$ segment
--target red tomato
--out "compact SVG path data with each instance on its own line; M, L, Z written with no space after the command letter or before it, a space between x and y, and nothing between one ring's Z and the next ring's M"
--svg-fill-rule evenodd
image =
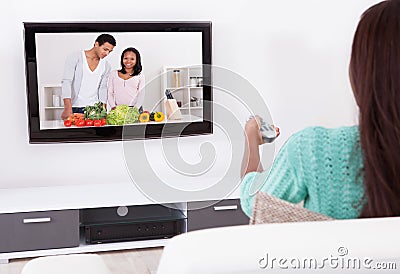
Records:
M88 126L93 126L94 122L92 121L94 120L88 119L85 120L85 125Z
M75 123L75 124L77 127L81 127L85 126L85 121L83 120L77 120Z
M93 125L96 127L100 127L102 125L100 120L94 120Z
M103 126L107 124L107 123L105 118L101 118L103 119L100 119L102 127Z
M72 121L68 120L64 120L64 126L67 127L71 127L72 125Z

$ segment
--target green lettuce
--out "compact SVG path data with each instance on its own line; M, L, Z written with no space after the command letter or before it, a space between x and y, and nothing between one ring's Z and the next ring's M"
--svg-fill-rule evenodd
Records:
M107 116L106 121L107 119L107 124L112 125L117 125L132 124L138 122L139 114L140 116L139 111L137 107L130 107L127 105L119 105L114 108L116 109L111 110Z

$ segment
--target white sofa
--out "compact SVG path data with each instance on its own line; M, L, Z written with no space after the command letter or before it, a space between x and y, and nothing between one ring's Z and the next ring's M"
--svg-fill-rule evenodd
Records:
M100 255L94 254L72 254L68 255L60 255L41 257L35 258L29 261L23 268L21 274L111 274L111 273L104 262Z
M385 263L387 268L396 266L398 270L381 270L377 273L398 273L400 266L400 218L381 218L377 219L337 220L333 221L251 225L210 229L191 232L173 237L163 251L157 274L210 273L272 273L285 271L287 273L310 273L306 270L314 267L313 263L317 263L315 273L347 273L350 269L352 273L366 273L366 267L382 267ZM295 271L294 266L306 263L306 266ZM333 260L333 264L329 265L327 259ZM335 266L335 258L340 265ZM367 270L371 273L376 273L375 271ZM359 269L356 268L359 261Z

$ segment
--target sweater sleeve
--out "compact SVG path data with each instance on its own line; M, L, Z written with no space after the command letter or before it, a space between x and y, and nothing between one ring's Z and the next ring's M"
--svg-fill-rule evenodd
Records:
M109 75L107 85L108 96L107 97L107 106L110 110L114 107L116 106L115 100L114 85L114 79L115 71L112 71Z
M135 106L139 107L138 108L142 106L143 104L145 93L145 77L143 73L144 72L141 72L139 82L138 93L137 100Z
M79 60L79 53L75 53L68 56L65 61L63 76L61 83L62 83L62 99L68 98L72 98L72 83L75 76L76 67Z
M270 170L268 170L261 172L253 172L246 174L242 181L241 188L241 205L244 212L249 216L251 216L254 205L254 199L257 191L262 191L281 199L294 203L300 203L307 195L307 189L301 177L301 159L299 151L299 142L301 138L300 134L295 134L289 139L279 152Z
M110 64L106 61L105 64L105 70L101 78L99 86L98 95L99 101L103 103L107 103L107 92L108 94L107 88L107 84L111 68Z

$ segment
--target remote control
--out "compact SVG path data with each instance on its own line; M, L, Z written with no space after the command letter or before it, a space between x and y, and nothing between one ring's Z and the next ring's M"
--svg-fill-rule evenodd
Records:
M260 130L262 137L263 143L271 143L275 140L277 136L275 128L271 125L263 122L261 124Z
M260 123L261 123L260 127L260 131L262 138L263 143L271 143L276 139L277 135L277 133L273 125L265 123L261 117L260 119ZM254 118L254 116L250 116L250 119Z

